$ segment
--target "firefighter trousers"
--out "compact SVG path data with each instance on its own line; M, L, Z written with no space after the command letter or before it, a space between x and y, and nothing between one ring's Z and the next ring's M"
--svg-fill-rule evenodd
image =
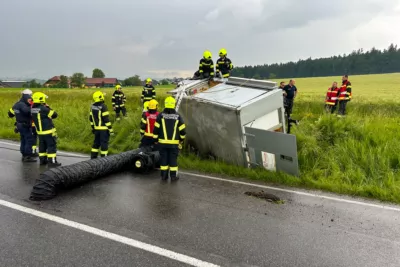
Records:
M293 97L291 100L289 97L289 99L285 97L284 100L284 104L285 112L288 118L290 118L290 115L291 117L294 101Z
M39 139L39 157L41 162L48 162L46 161L55 162L56 160L56 154L57 150L56 141L56 137L51 134L47 134L43 135L38 135Z
M346 109L348 101L349 100L342 100L340 101L339 102L339 107L338 114L343 116L346 115Z
M153 137L145 136L143 136L141 140L140 146L138 147L154 146L155 140Z
M326 111L332 114L336 111L337 107L337 103L334 105L330 105L326 104L325 107Z
M177 161L179 152L178 145L171 145L159 144L160 160L161 179L166 180L168 179L168 172L170 175L171 179L173 179L177 178L178 166L178 165Z
M36 128L34 127L32 127L32 131L33 141L32 149L33 153L36 153L37 151L37 142L38 136L36 130Z
M116 118L119 119L121 110L124 117L125 115L126 117L126 107L124 106L116 106L116 111L115 109L116 114Z
M91 151L91 159L97 158L99 151L102 158L108 155L108 146L110 135L109 131L107 130L95 130L94 134L95 136L93 145Z
M32 132L32 128L22 123L18 123L16 124L19 134L20 132L20 151L23 156L30 156L32 155L32 151L33 141L34 143Z

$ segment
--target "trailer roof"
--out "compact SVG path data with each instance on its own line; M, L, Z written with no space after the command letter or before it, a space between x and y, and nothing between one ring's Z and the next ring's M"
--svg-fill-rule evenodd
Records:
M263 89L253 88L243 86L224 84L219 84L205 91L192 96L194 99L207 102L213 102L214 104L233 107L237 108L258 97L265 95L267 98L272 90L267 90Z

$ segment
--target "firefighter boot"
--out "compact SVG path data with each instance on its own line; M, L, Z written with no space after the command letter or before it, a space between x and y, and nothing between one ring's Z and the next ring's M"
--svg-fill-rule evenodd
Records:
M23 162L36 162L37 160L37 159L31 156L24 156L22 159Z
M47 157L43 156L38 158L40 159L40 165L46 165L48 162Z
M96 159L98 156L98 152L91 152L91 159Z
M169 174L168 170L161 170L161 180L163 181L167 181L168 179Z
M61 163L58 163L56 157L52 158L49 158L48 165L50 167L56 167L61 166Z

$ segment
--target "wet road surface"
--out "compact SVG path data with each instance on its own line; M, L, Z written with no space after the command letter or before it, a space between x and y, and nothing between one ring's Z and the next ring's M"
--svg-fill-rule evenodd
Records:
M150 175L136 175L124 173L103 178L62 193L54 199L37 203L28 200L35 179L46 167L39 167L38 163L22 163L19 152L11 150L19 147L4 143L0 143L0 199L113 233L221 266L400 266L400 207L396 206L391 210L365 205L259 188L252 186L210 179L184 174L177 183L160 183L158 173ZM191 266L160 255L129 246L5 207L0 207L0 266L42 266ZM277 204L245 195L244 192L263 190L285 200L285 204ZM85 159L67 156L58 158L65 166Z

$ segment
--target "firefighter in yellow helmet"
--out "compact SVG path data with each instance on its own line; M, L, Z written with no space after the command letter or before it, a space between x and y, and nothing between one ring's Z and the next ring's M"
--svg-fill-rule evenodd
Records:
M233 65L230 59L228 58L227 57L227 53L226 49L222 48L219 52L219 54L220 58L217 60L216 69L216 75L217 77L228 78L230 75L231 70L233 69Z
M157 110L158 106L158 102L153 99L146 103L148 103L148 109L147 111L143 113L141 120L141 128L140 133L142 138L141 141L140 147L145 147L145 146L149 147L154 145L154 140L153 135L154 125L156 121L157 117L159 113Z
M146 83L143 87L142 93L141 100L143 104L151 100L156 98L156 94L154 86L152 84L152 80L149 78L146 79Z
M111 123L109 119L109 112L105 102L104 94L100 91L96 91L93 95L94 102L91 107L89 119L92 128L92 132L95 136L91 151L91 159L94 159L98 157L99 151L102 158L108 155L108 149L109 137L114 134Z
M170 96L165 99L165 108L157 117L155 124L154 123L153 137L158 144L158 146L160 153L160 158L161 180L168 180L168 173L170 176L172 181L178 180L178 165L177 160L179 151L178 147L184 140L186 136L185 124L180 114L175 109L176 100Z
M31 108L32 118L36 127L37 134L39 138L39 153L40 165L44 165L48 164L49 167L54 167L59 166L62 164L57 162L56 154L57 152L57 140L56 129L52 120L57 118L58 114L47 105L46 102L47 95L41 92L37 92L32 95L33 104Z
M209 78L209 79L214 78L215 74L214 69L214 63L212 59L212 55L210 51L206 50L203 54L203 58L200 60L199 65L199 70L195 74L196 77L198 75L200 79L204 79Z
M116 113L116 120L119 121L120 119L120 112L122 111L123 116L126 117L126 109L125 105L126 101L126 97L124 93L122 92L121 87L119 84L115 86L115 90L112 96L112 103L113 109Z

